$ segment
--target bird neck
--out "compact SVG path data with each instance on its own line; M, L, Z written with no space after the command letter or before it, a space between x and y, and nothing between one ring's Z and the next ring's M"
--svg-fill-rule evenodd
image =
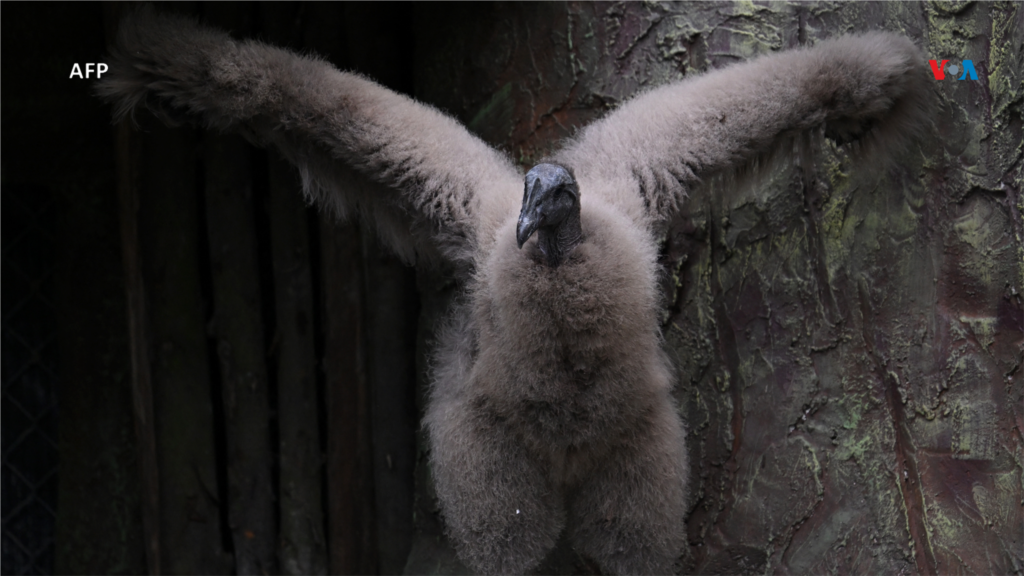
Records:
M545 258L546 264L554 268L564 262L574 248L582 242L582 233L579 206L563 221L552 227L538 228L538 246Z

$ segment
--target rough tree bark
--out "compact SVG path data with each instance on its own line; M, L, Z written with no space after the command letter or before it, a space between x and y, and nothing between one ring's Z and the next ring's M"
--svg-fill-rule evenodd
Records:
M1012 573L1024 567L1022 468L1024 464L1022 355L1021 186L1024 12L1019 4L889 3L504 4L417 7L417 96L452 112L488 142L508 150L525 168L539 161L555 142L642 90L765 53L848 32L882 28L908 34L933 58L974 59L979 81L938 80L937 132L899 155L894 168L883 172L850 162L843 151L828 148L813 166L780 165L761 183L728 205L717 198L715 181L692 195L679 223L664 240L665 290L664 337L678 365L677 399L689 425L692 497L686 570L701 573ZM440 540L428 475L418 474L418 535L407 569L411 574L460 570ZM430 282L424 288L424 323L432 322L449 298ZM581 559L570 560L573 571L589 570Z

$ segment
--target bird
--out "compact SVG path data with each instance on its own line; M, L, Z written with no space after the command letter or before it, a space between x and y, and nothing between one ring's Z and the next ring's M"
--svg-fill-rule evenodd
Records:
M659 242L692 193L716 175L738 173L767 156L792 154L794 140L813 133L886 156L919 136L928 119L927 67L919 49L908 38L885 31L848 35L746 61L644 91L580 131L526 173L445 113L318 59L253 40L239 40L190 18L140 9L121 21L108 72L97 85L97 95L113 105L116 120L144 107L169 124L193 122L214 130L238 132L257 145L274 148L299 169L306 198L343 219L356 215L373 226L385 244L412 266L450 265L462 290L447 316L432 355L429 395L423 425L429 436L430 467L447 534L462 560L474 571L490 574L524 573L538 566L564 532L574 547L609 573L668 573L684 552L689 470L685 424L671 395L676 378L659 329Z

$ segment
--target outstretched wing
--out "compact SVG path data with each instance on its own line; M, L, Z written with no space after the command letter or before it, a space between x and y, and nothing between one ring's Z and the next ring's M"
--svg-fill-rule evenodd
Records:
M354 74L340 72L324 61L253 41L235 41L223 32L199 25L192 19L140 10L122 20L110 69L96 89L101 97L116 104L116 115L121 118L143 104L169 123L185 117L215 128L238 131L259 145L274 145L300 170L306 195L346 217L354 208L377 225L384 240L408 261L432 252L421 245L428 242L452 259L469 259L481 234L486 234L506 212L514 212L521 178L510 162L447 115Z
M556 156L557 160L573 167L582 179L589 176L618 183L622 194L637 194L643 201L647 217L662 222L676 210L690 189L705 178L740 167L784 144L792 136L824 127L826 135L841 143L861 138L867 150L899 146L921 130L927 119L928 88L927 67L920 52L909 39L893 34L877 32L822 42L813 47L774 54L649 91L630 101L608 117L585 129L579 139Z

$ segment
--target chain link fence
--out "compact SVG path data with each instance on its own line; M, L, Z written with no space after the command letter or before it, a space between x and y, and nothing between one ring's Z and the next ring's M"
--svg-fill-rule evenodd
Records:
M0 354L2 382L2 438L2 573L7 574L49 574L53 572L54 530L57 490L57 429L56 318L52 296L53 274L55 266L55 205L52 197L45 188L10 185L3 185L2 190L2 347Z

